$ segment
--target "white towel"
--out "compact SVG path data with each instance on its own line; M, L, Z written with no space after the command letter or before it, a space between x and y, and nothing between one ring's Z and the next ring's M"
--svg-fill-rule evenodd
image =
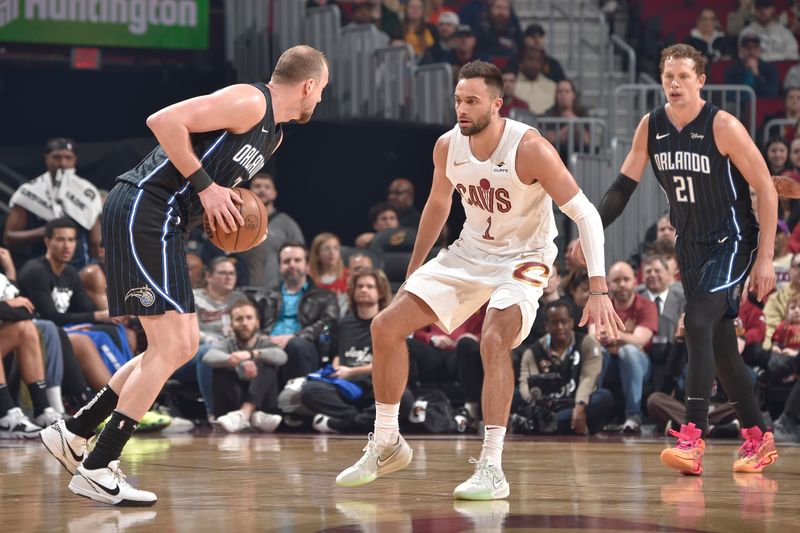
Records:
M47 221L64 216L68 216L84 229L89 230L94 226L102 209L101 199L97 188L88 181L76 175L74 169L58 170L54 181L50 179L49 171L20 186L10 199L10 207L19 206Z

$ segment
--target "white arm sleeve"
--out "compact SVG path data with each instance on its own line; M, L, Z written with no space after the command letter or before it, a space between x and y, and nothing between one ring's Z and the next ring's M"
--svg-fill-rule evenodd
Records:
M561 211L573 220L578 227L581 245L586 259L588 273L589 277L600 276L605 276L604 239L603 223L596 208L586 197L580 189L577 194L560 207Z

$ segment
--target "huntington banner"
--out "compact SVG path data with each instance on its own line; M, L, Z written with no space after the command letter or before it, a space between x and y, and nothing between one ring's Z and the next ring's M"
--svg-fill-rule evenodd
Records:
M0 0L0 42L16 42L79 45L84 46L107 46L185 49L206 49L208 45L209 0Z

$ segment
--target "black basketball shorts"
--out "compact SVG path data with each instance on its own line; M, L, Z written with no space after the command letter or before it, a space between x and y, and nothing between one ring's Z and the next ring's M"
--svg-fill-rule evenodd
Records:
M715 243L702 243L679 240L675 247L680 268L681 279L687 300L694 294L705 292L716 293L726 291L728 302L728 308L725 318L735 318L738 314L743 285L754 263L757 252L756 242L736 241L732 236Z
M184 231L181 227L181 218L176 205L167 202L153 194L128 183L118 182L109 194L102 213L102 238L105 249L105 259L109 312L111 316L133 315L138 316L160 315L171 309L185 314L195 312L194 300L187 267Z

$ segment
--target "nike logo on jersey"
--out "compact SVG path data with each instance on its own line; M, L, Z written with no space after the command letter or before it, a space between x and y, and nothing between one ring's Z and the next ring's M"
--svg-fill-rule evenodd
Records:
M465 161L456 161L454 162L454 166L460 166L468 163L469 161L467 160Z
M670 133L665 133L667 134L656 134L656 139L659 140L664 138L670 135Z

